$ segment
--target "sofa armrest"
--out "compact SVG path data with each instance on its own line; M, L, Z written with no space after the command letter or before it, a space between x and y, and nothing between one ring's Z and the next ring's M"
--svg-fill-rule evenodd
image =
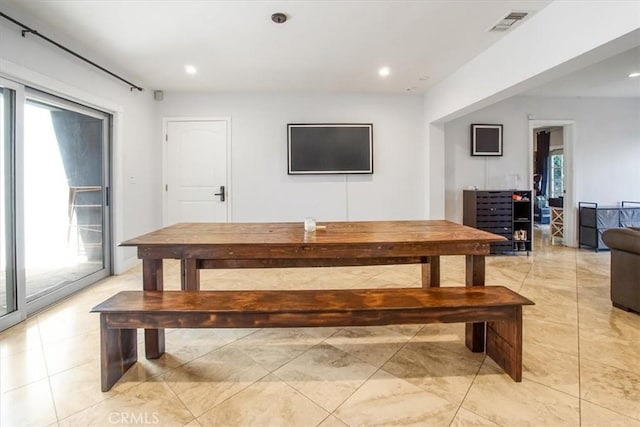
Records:
M605 244L612 250L619 250L636 254L640 254L640 230L629 228L617 228L615 229L608 229L603 233L602 238Z

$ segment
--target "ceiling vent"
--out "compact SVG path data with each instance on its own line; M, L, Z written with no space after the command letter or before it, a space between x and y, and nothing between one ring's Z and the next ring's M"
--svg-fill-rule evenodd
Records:
M510 12L506 17L501 20L493 27L492 27L490 31L494 31L501 32L509 30L515 23L524 19L528 14L528 12Z

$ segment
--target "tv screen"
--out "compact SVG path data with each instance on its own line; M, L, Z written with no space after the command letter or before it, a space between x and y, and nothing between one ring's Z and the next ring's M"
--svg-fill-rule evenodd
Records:
M372 124L288 124L288 174L373 174L373 149Z

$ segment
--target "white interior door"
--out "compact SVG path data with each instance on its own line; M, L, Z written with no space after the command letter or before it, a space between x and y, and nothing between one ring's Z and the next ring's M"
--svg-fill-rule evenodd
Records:
M181 222L227 222L227 158L228 120L168 120L166 128L165 173L166 179L166 205L165 226Z

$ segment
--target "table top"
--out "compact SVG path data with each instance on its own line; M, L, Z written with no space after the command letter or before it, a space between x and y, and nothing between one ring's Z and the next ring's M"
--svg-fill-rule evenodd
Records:
M445 242L469 243L487 243L507 240L501 236L445 220L421 220L419 221L365 221L343 222L319 222L318 225L327 227L310 233L305 232L302 222L288 223L181 223L160 229L123 242L120 246L131 246L220 245L292 245L300 244L307 245L342 244L410 243Z

